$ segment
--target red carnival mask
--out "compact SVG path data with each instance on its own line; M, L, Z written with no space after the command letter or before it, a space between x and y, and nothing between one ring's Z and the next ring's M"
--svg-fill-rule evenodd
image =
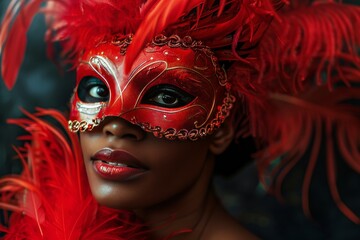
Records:
M142 127L145 131L151 132L157 137L164 137L168 139L189 139L194 140L212 133L227 117L235 99L229 92L230 87L224 70L218 66L217 60L209 48L188 37L182 39L177 36L166 37L161 35L155 38L137 57L129 74L124 73L124 64L126 49L131 42L132 37L128 36L121 38L115 37L113 41L102 43L84 53L77 69L77 84L72 101L69 127L72 132L90 130L99 124L106 116L117 116Z

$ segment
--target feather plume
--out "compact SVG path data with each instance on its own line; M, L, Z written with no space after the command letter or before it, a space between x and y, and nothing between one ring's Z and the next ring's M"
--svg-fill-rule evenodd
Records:
M263 33L268 27L272 18L276 16L276 10L286 2L279 0L262 0L258 1L246 0L223 0L219 1L201 0L175 0L170 3L159 0L160 1L149 1L150 8L146 4L142 12L143 20L137 30L133 40L127 51L125 66L125 71L129 71L133 62L143 47L154 37L159 33L163 33L166 35L177 34L181 36L189 35L196 39L204 42L207 46L212 47L214 52L219 56L221 60L244 60L239 58L238 47L239 42L243 50L251 47L257 44ZM232 51L222 48L225 46L232 47ZM223 47L218 49L214 46Z
M55 42L59 42L62 46L61 53L61 57L65 60L64 64L71 63L75 65L78 58L84 50L110 38L115 34L127 34L134 33L141 20L140 15L140 8L145 0L128 1L110 0L102 1L98 0L94 1L72 0L12 0L5 14L0 32L0 47L2 76L7 87L11 89L15 84L21 64L23 61L26 48L26 34L35 15L42 12L45 15L47 23L46 41L48 46L48 54L50 59L57 60L52 46Z
M59 1L49 2L44 11L47 17L48 30L47 37L47 42L55 42L60 41L62 44L62 55L68 59L72 59L76 61L83 51L104 41L112 39L113 35L118 34L126 35L135 32L141 20L140 9L145 0L128 1L110 0L102 1L98 0L94 1L86 1L80 0L68 1Z
M360 58L358 54L358 50L360 42L360 34L357 29L360 27L360 8L357 6L338 4L333 2L330 3L319 3L294 9L290 7L279 13L281 21L274 21L269 30L260 43L258 57L261 58L260 69L264 77L262 80L264 84L274 85L274 90L277 84L285 87L284 91L295 92L302 91L306 91L306 85L313 84L322 85L325 81L331 91L336 81L333 77L340 77L343 82L349 86L348 80L346 74L342 71L348 71L349 68L360 69Z
M76 135L72 134L67 135L66 132L44 121L42 117L51 116L59 121L62 127L67 127L67 120L57 111L40 109L34 116L26 112L27 119L8 120L10 123L17 124L23 127L29 132L31 137L24 138L32 140L32 144L26 144L24 148L17 150L19 156L25 164L22 175L5 177L0 180L0 207L6 210L13 211L11 215L8 228L1 227L1 231L6 232L4 239L60 239L77 239L106 239L110 240L121 239L145 239L144 225L135 218L133 213L103 207L98 205L92 196L89 188L83 167L79 144Z
M159 0L155 5L150 0L151 7L145 6L142 13L144 17L143 21L137 30L134 41L129 47L125 65L125 71L129 72L132 64L138 55L138 54L145 45L147 43L155 36L160 33L169 25L176 22L183 15L201 4L205 0L194 0L190 1L186 0L175 0L170 2L166 0Z
M10 4L10 6L5 14L0 33L0 53L2 57L2 65L1 66L2 74L5 84L8 89L11 89L14 85L17 78L20 66L23 61L26 48L26 44L27 38L26 34L34 17L38 11L43 0L24 1L26 0L20 1L13 0ZM16 13L18 9L21 9L18 14Z
M252 53L251 60L256 68L250 69L240 63L236 63L232 66L230 78L239 78L234 82L236 90L247 104L248 120L248 131L240 130L243 136L251 135L259 139L259 144L263 149L257 153L259 173L264 184L277 195L281 198L281 188L284 178L300 161L304 161L305 154L309 154L307 166L302 188L303 206L305 213L310 216L309 190L315 166L322 161L326 162L327 178L330 192L339 209L354 223L360 224L359 213L353 212L350 207L345 204L338 192L336 166L339 159L344 160L355 172L360 173L360 137L360 113L359 106L355 104L359 99L360 59L358 53L360 42L359 26L360 22L360 7L340 4L332 2L316 1L312 4L298 1L294 1L288 7L279 12L279 19L272 22L268 32L264 35L257 50ZM281 157L280 164L271 171L271 183L267 181L266 174L275 160ZM326 151L326 156L323 161L320 156L320 151Z

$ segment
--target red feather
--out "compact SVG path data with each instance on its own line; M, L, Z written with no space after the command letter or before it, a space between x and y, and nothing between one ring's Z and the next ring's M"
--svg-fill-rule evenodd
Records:
M129 46L126 57L125 68L125 72L129 72L131 68L133 62L136 58L141 50L153 37L162 32L165 28L171 24L176 22L179 18L187 13L205 1L203 0L175 0L170 2L166 0L160 0L155 3L150 1L151 7L145 6L144 10L148 10L148 12L142 12L144 19L143 21L137 30L134 38L131 45Z
M30 119L11 120L8 122L22 125L31 135L32 145L27 144L25 149L18 151L20 158L25 162L23 175L5 177L0 180L0 207L13 212L10 219L8 229L0 228L7 233L3 240L12 239L52 239L57 240L70 239L106 239L110 240L121 239L146 239L144 225L137 220L132 213L99 206L91 195L82 161L79 143L75 134L64 134L64 129L58 129L38 117L51 116L59 121L62 126L66 129L67 121L60 113L54 110L40 110L36 115L26 114Z
M181 36L190 35L195 39L202 41L210 47L217 46L237 46L239 41L245 49L257 44L263 33L269 26L271 18L275 16L279 6L285 3L281 0L265 0L253 1L248 0L244 1L240 0L223 0L215 4L215 1L197 0L179 0L163 3L164 1L161 0L157 1L150 1L151 8L145 5L143 13L144 18L136 32L133 40L127 51L125 66L125 71L129 71L133 62L143 47L156 35L160 33L165 33L165 35L177 34ZM223 60L234 59L245 61L238 57L237 51L231 51L230 54L222 54L225 52L229 53L226 48L212 49ZM229 35L238 31L237 38L229 38ZM196 15L189 14L196 9Z
M360 7L356 6L331 3L318 3L311 6L293 9L291 8L283 10L279 15L281 19L280 21L274 21L269 31L260 43L258 57L260 60L263 82L276 91L278 84L285 87L284 91L289 91L289 93L300 91L306 91L306 85L313 84L314 76L317 85L322 85L325 81L331 91L336 81L333 76L342 78L340 80L349 85L347 77L343 71L347 71L348 67L355 69L360 69L360 58L357 52L358 47L360 43L360 34L358 30L360 26ZM326 80L323 78L326 73Z
M10 7L7 11L4 19L2 24L2 28L0 34L0 53L2 56L2 76L5 82L6 87L10 89L13 87L16 81L20 67L23 61L26 48L27 37L26 35L32 21L34 17L38 11L43 0L25 1L26 0L18 1L13 0L10 5ZM17 16L15 12L17 8L20 8L21 10Z
M315 166L322 160L319 154L321 147L326 148L326 158L327 176L331 195L341 211L353 222L360 224L359 213L354 213L344 202L338 193L336 167L336 161L341 157L355 172L360 173L360 109L354 103L359 100L360 92L358 85L360 81L360 59L356 49L360 44L360 34L358 30L360 25L360 7L333 3L316 3L307 7L303 1L300 8L294 9L290 6L279 13L279 21L274 21L268 31L260 42L257 55L255 50L251 55L251 60L258 70L250 69L239 64L234 64L229 77L241 79L241 81L234 81L239 97L244 98L248 107L248 132L244 132L242 124L241 134L245 136L251 134L259 140L263 150L257 153L259 172L264 184L281 197L281 186L286 175L293 169L306 153L310 152L302 189L303 207L306 214L310 216L309 197L309 191ZM280 164L270 172L272 181L269 186L266 178L268 169L280 157ZM338 151L341 156L334 154Z
M12 0L2 22L2 27L0 33L0 53L2 56L2 76L7 87L11 89L15 83L17 78L20 66L23 61L26 48L26 35L30 25L35 15L40 12L44 14L46 18L48 27L46 35L46 40L48 44L48 54L50 58L55 58L52 46L56 41L62 43L62 57L66 59L65 64L71 62L75 64L83 50L93 46L105 40L109 40L115 34L127 34L134 33L141 21L140 10L144 0L129 1L110 0L102 1L98 0L94 1L72 0ZM40 8L43 2L45 6L41 10Z
M70 59L76 59L86 49L95 45L102 41L111 39L114 34L121 34L125 35L135 32L141 19L140 14L140 8L144 0L130 1L118 1L114 0L100 1L84 1L80 0L68 1L57 1L48 5L44 13L48 16L49 31L53 32L47 36L51 36L47 41L61 41L63 46L63 55L67 54Z

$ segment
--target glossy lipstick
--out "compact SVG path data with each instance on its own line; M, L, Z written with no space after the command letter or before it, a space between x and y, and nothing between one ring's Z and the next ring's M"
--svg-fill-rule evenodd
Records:
M147 171L147 169L138 159L128 152L123 150L116 150L109 148L104 148L94 154L91 158L95 171L103 178L111 180L120 181L127 181L135 178L141 175Z

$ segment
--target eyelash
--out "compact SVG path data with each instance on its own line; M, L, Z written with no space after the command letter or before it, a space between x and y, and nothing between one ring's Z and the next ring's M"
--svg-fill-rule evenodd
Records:
M81 80L81 81L78 87L77 93L81 101L86 102L92 103L97 102L105 102L109 100L109 91L107 87L100 79L93 77L86 77ZM99 96L94 96L97 95ZM103 95L105 96L100 96Z
M162 85L157 85L149 89L146 93L142 99L141 103L154 105L156 106L168 108L175 108L184 106L191 102L194 98L194 97L186 92L175 86L167 84L160 84Z

